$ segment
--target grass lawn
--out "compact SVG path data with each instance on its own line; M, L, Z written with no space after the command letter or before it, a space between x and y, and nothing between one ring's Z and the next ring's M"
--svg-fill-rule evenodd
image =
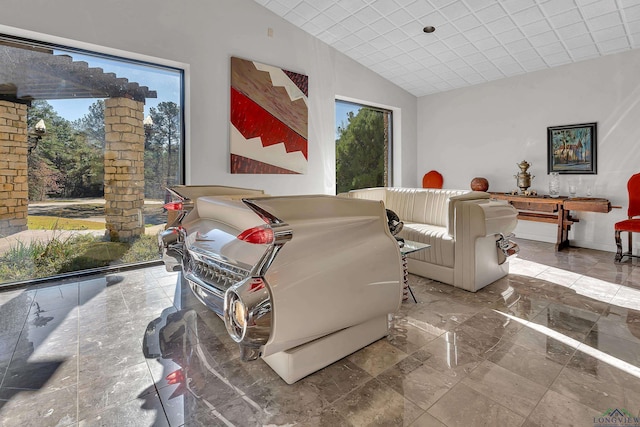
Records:
M60 230L105 230L105 224L100 222L84 220L82 219L71 219L52 216L42 216L28 215L28 229Z

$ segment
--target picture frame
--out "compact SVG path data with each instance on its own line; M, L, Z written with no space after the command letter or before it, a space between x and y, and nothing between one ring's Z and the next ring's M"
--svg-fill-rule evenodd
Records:
M548 162L548 173L555 172L562 174L597 174L597 122L587 123L569 125L547 127L548 151L547 156Z

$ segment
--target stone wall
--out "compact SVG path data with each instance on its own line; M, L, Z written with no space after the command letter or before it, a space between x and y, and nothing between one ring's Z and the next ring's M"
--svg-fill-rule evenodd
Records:
M27 121L27 106L9 101L0 100L0 237L7 236L27 229L28 193L28 167L27 158L28 154Z
M144 143L145 139L143 123L144 103L125 98L111 98L105 100L105 136L106 144L104 158L105 167L104 180L105 211L106 221L106 232L112 241L128 241L144 233L144 217L143 213L144 197Z

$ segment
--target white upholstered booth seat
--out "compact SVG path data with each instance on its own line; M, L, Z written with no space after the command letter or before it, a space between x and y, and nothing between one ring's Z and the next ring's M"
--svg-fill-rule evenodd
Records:
M508 274L508 262L495 244L501 233L507 235L513 231L517 222L517 211L511 206L503 202L491 200L489 193L464 190L381 187L349 191L338 196L382 200L387 208L395 212L405 224L400 234L404 239L417 241L431 245L429 249L416 252L409 255L408 262L409 272L474 292Z

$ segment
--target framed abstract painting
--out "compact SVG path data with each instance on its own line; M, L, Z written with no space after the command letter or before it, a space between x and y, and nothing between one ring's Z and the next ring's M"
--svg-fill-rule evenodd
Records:
M307 173L308 155L308 76L253 61L231 57L230 138L231 174L303 174Z

